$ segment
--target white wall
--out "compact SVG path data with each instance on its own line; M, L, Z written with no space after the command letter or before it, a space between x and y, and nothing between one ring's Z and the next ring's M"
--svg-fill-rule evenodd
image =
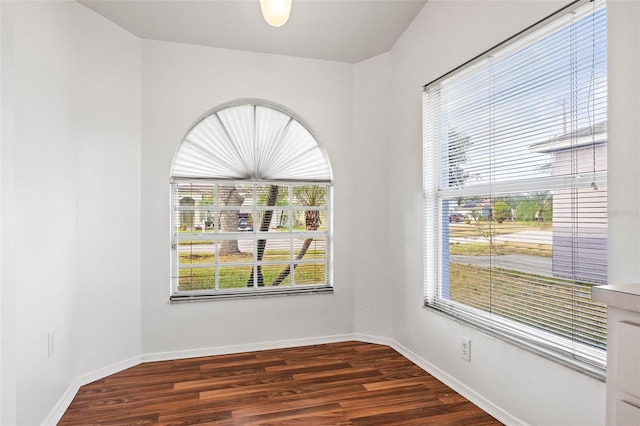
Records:
M77 122L77 216L78 284L75 303L76 313L74 320L79 342L74 363L76 374L84 374L140 354L141 303L140 286L140 205L141 59L140 40L84 7L77 7L75 32L76 76L74 83L75 94L74 105Z
M383 54L354 65L355 83L354 104L355 135L354 142L358 157L358 168L352 168L356 182L355 200L359 208L355 225L355 238L353 242L356 252L353 266L356 277L356 301L354 309L356 316L356 329L359 334L388 338L393 335L393 320L387 313L392 312L400 282L397 278L399 272L389 259L389 233L388 220L390 212L389 198L390 194L404 189L393 186L390 182L388 145L392 146L390 120L392 115L391 100L391 71L392 67L389 54ZM415 215L415 229L418 233L421 225L420 215Z
M605 384L500 341L421 307L423 292L422 278L421 115L421 86L436 78L563 6L568 2L500 1L429 1L391 52L390 120L378 128L389 127L390 131L363 135L357 131L357 145L386 146L388 161L383 156L369 156L382 170L387 169L389 196L389 274L366 284L368 294L363 295L365 283L359 281L356 299L359 325L379 321L379 312L362 308L359 303L363 298L375 306L370 294L380 295L377 303L384 305L391 284L397 297L387 320L393 320L393 339L477 396L502 408L516 421L539 425L595 425L604 423ZM639 101L637 5L613 0L610 4L610 32L612 41L628 38L630 29L635 28L624 47L612 48L610 68L613 82L610 103L610 205L621 214L612 218L610 237L610 275L614 281L640 280L637 263L640 234L638 230L638 122ZM366 117L380 115L381 105L362 102L361 95L385 87L371 76L386 73L387 59L364 61L356 66L356 105L363 109L356 114L356 131L371 124ZM466 363L457 356L458 340L462 334L472 339L472 363ZM636 25L626 25L626 34L617 28L620 19L632 20ZM626 122L624 131L618 126ZM630 52L633 57L624 59Z
M640 174L638 164L640 164L640 2L633 1L610 0L608 4L608 19L609 101L609 116L608 131L611 142L608 146L609 218L609 278L611 284L640 283L640 204Z
M15 210L13 206L14 194L14 178L13 159L14 155L13 108L13 88L12 39L8 30L12 27L7 15L0 6L0 50L1 54L0 59L0 180L0 424L16 424L16 344L15 327L16 315L15 256L13 255L15 246Z
M42 421L59 396L64 392L73 375L73 300L77 282L76 243L76 166L75 121L72 102L72 48L70 44L72 21L68 8L33 4L14 7L14 107L15 142L14 149L15 232L16 326L17 422L35 424ZM56 329L57 352L50 360L47 354L47 331ZM52 49L42 49L43 44L49 45Z
M611 284L640 283L640 200L640 175L638 166L640 159L640 1L610 1L608 8L609 42L608 48L609 72L609 158L608 162L609 202L609 279ZM615 414L615 397L620 394L616 387L616 360L610 364L614 378L608 382L607 417L607 424L614 424ZM613 324L623 316L628 320L630 315L619 309L612 309L609 316L609 324ZM618 348L626 344L633 344L618 339Z
M143 41L142 172L142 350L149 356L156 357L165 352L186 351L190 354L232 350L264 344L295 344L297 339L312 339L354 332L354 273L353 266L356 216L360 211L354 201L354 166L358 161L353 142L353 69L349 64L252 53L153 41ZM260 98L285 106L296 113L310 125L321 144L326 148L333 167L335 186L334 201L335 209L334 294L217 301L169 305L170 247L169 210L169 174L173 155L179 143L195 120L209 110L225 102L241 98Z
M2 56L3 85L2 104L2 214L3 372L7 369L15 370L15 377L2 376L3 388L16 386L2 395L3 424L40 424L78 376L140 354L139 231L139 163L140 57L138 40L74 2L2 2L3 35ZM55 329L55 355L48 357L47 332ZM4 338L6 325L13 328L7 332L16 345L7 350ZM5 311L5 297L8 292L10 305Z

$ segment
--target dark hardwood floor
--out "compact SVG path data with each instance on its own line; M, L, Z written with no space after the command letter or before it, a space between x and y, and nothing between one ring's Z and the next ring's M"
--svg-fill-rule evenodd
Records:
M303 347L141 364L82 387L61 420L60 425L117 424L145 424L186 425L193 424L228 425L501 425L498 421L387 346L357 342L344 342Z

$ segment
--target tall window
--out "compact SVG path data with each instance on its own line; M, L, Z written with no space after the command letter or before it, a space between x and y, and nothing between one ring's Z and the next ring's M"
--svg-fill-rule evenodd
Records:
M601 378L606 361L606 307L590 300L591 286L607 284L607 119L606 10L604 1L575 4L424 87L425 305L441 311L501 337Z
M173 301L262 295L331 292L332 210L332 181L330 165L327 156L307 127L285 110L256 101L240 101L212 111L199 120L187 134L176 152L171 170L172 254L171 297Z

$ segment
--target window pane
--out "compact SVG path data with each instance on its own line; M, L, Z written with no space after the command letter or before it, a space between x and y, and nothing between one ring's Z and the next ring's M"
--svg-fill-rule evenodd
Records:
M326 254L325 245L326 241L322 238L296 238L294 241L294 247L295 255L299 258L304 255L303 259L310 259L325 258Z
M178 249L178 262L180 266L186 265L213 264L215 259L214 252L214 244L199 244L197 245L181 245Z
M512 339L526 339L534 346L557 352L558 358L576 358L602 368L606 360L606 306L590 301L591 286L607 284L607 109L606 10L603 1L597 0L557 17L505 46L501 46L464 69L452 72L424 89L424 131L425 247L425 304Z
M257 193L256 206L285 206L289 204L289 187L286 185L275 184L273 185L257 185L256 188Z
M219 242L219 263L225 263L252 262L254 259L255 242L251 239L231 239L229 240L224 240Z
M233 265L227 266L220 266L218 270L219 276L219 288L224 289L247 288L247 286L252 286L250 279L252 275L253 266Z
M296 285L319 284L325 282L325 276L326 268L324 263L305 263L303 264L299 264L295 269L295 276L294 281Z
M606 226L592 218L603 216L598 211L604 203L598 200L607 195L589 188L573 194L583 194L584 202L578 206L582 219L576 226L557 220L568 200L567 191L524 193L511 194L495 198L479 195L470 200L449 201L450 213L443 221L448 230L448 282L443 282L442 297L491 313L500 315L572 339L576 333L589 344L605 348L606 312L604 305L590 301L591 286L606 283ZM448 219L458 216L471 219L459 222ZM579 313L576 318L569 315L572 309Z
M294 231L302 232L307 231L326 231L327 219L326 211L320 210L293 210L292 213L294 220Z
M215 288L215 275L214 268L181 268L179 271L180 274L179 279L178 291L182 291L211 289Z
M268 287L279 286L287 286L291 284L290 268L290 264L286 263L274 265L269 264L261 266L261 270L263 277L264 286Z
M263 255L262 260L267 261L289 261L292 259L291 246L291 240L287 238L288 239L267 239L265 243L265 247Z
M315 206L317 207L326 205L326 186L322 185L301 185L293 187L294 196L293 205L296 206Z
M246 193L244 188L241 185L229 184L218 185L218 202L221 210L218 212L219 222L219 231L222 233L238 232L239 228L240 212L246 213L242 208L245 198Z

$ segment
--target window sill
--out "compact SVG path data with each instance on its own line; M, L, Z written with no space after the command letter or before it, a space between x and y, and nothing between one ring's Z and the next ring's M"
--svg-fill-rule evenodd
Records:
M334 292L333 287L328 285L324 286L314 286L279 288L262 288L258 290L249 289L245 290L231 290L211 292L199 292L179 293L175 294L170 297L170 303L185 303L234 299L257 298L283 296L321 294L330 294Z
M606 381L606 367L600 367L580 360L568 354L553 350L541 344L536 343L520 336L515 335L487 324L475 322L459 316L453 315L445 310L437 308L425 302L423 309L437 314L459 323L463 324L489 336L496 338L520 348L579 372L600 381Z

